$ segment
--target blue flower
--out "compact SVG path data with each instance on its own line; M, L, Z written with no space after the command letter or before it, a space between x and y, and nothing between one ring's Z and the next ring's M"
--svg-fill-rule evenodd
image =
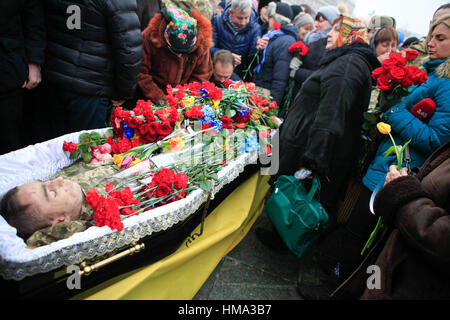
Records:
M135 130L134 129L129 127L124 123L124 131L125 137L129 140L134 137Z
M218 131L222 130L223 126L223 125L222 121L218 120L214 120L210 122L209 122L212 128L213 128L217 131Z
M201 88L200 90L200 94L202 98L207 98L208 96L208 90L204 88Z
M244 151L247 153L253 152L259 150L260 148L259 142L258 141L257 136L253 135L251 136L249 136L245 137L244 142L244 144L239 147L238 150L240 151Z
M200 111L204 113L204 116L201 118L202 124L207 123L209 123L214 120L215 114L214 110L210 107L207 105Z
M238 110L237 111L238 115L241 117L246 117L248 115L249 109L246 107L244 107Z

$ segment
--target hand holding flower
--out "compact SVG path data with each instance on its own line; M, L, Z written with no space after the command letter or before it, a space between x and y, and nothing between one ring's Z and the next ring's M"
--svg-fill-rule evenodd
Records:
M403 176L407 176L408 174L408 170L405 166L405 168L402 168L401 172L398 171L396 166L394 165L393 165L389 167L389 171L386 176L385 185L393 181L394 180Z

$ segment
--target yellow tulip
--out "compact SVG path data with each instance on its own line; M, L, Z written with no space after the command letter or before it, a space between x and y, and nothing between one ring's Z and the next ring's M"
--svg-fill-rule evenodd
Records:
M141 162L143 160L137 159L135 159L132 163L131 161L130 167L131 167Z
M120 168L123 161L123 157L119 154L114 154L113 159L114 164L115 164Z
M379 122L377 125L377 128L381 134L387 135L388 134L391 132L391 127L390 125L383 122Z

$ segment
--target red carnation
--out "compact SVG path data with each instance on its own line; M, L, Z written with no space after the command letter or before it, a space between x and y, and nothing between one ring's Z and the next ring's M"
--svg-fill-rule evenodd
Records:
M228 129L233 129L232 123L233 121L232 119L225 115L220 118L220 121L222 121L223 128Z
M186 189L189 182L189 180L188 176L184 173L180 173L175 175L174 187L177 189Z
M224 86L227 90L231 84L234 84L234 81L230 79L226 79L224 83Z
M211 89L208 94L211 99L215 101L220 100L223 98L223 93L221 89L215 88L213 89Z
M135 196L133 192L131 191L130 187L126 187L119 193L120 197L120 198L123 202L125 206L129 206L131 205L140 203L140 201L139 200L135 200L134 197Z
M63 151L64 151L68 152L72 154L73 153L78 149L78 145L72 142L68 142L64 141L63 146Z
M128 139L124 138L119 140L118 147L120 152L118 153L123 153L129 151L131 148L131 143Z
M171 133L172 133L172 128L169 122L162 122L161 124L160 122L157 128L157 132L160 136L165 137Z
M94 188L92 188L87 192L86 197L86 201L94 210L95 211L100 202L105 199L103 196L98 195L97 190Z
M273 26L274 30L279 30L281 29L281 25L280 23L275 21L274 23L273 21Z
M251 82L246 82L245 85L248 91L251 92L255 91L256 90L256 86L255 83Z
M172 189L171 186L166 183L160 183L157 187L157 188L154 194L156 198L157 197L162 197L170 195L172 193Z
M184 113L185 117L193 119L199 119L203 117L204 115L204 113L200 110L204 109L202 105L195 105L191 107L190 110L185 110Z
M162 183L166 183L171 184L175 181L175 173L173 170L165 168L161 168L158 173L157 173L154 175L151 183L154 185Z
M234 118L236 122L241 123L246 123L250 121L250 117L248 115L244 117L243 117L238 114L236 114Z
M180 117L178 111L179 110L175 107L171 107L171 111L169 115L169 119L170 125L174 125L176 122L180 121Z
M112 229L115 229L122 232L124 226L121 220L120 213L116 200L110 196L106 200L101 201L97 207L94 213L94 221L96 221L98 227L108 226Z
M297 41L290 46L288 50L292 53L297 53L302 56L305 56L307 53L309 49L302 41Z

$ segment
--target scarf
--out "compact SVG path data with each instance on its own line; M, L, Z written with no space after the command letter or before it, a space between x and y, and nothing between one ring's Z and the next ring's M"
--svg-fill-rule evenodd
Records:
M304 41L305 45L310 46L310 44L322 39L326 38L331 29L331 27L320 32L316 32L316 30L314 30L308 33L305 37Z
M360 43L364 43L369 44L368 38L367 29L363 22L359 19L345 14L343 16L343 23L342 21L340 32L337 39L335 43L336 47L340 47L344 45L348 45L359 42Z
M265 37L269 38L269 42L271 41L270 40L276 37L281 36L285 34L282 30L272 30L262 36ZM265 60L265 56L267 48L269 45L269 43L268 43L266 47L264 49L262 54L262 58L261 62L257 65L253 71L256 73L259 73L261 69L261 66L264 64Z

